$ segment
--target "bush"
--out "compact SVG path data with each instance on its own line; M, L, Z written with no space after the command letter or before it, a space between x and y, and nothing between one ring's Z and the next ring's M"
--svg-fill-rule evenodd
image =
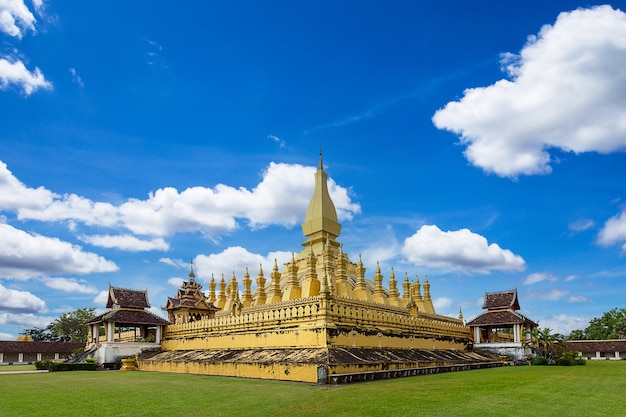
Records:
M96 370L96 363L78 363L56 362L49 361L45 361L39 361L35 362L36 369L41 370L47 370L51 372L58 371L88 370Z
M572 359L567 357L562 357L558 359L557 358L556 365L561 366L570 366L575 365L575 360Z
M586 360L580 356L579 356L577 351L564 351L561 357L557 361L557 365L567 366L578 365L586 365Z
M547 359L543 357L538 356L534 358L533 358L531 363L533 364L531 365L548 365L549 363Z

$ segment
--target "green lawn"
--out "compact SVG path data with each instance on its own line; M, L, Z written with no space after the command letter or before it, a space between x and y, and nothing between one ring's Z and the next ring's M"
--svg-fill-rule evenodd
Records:
M0 375L0 416L85 416L89 415L138 416L422 416L626 416L623 397L626 390L626 361L590 361L586 366L558 367L553 366L509 367L415 377L338 386L317 386L308 384L160 373L105 371L91 372L83 371L30 374Z
M0 372L6 372L25 371L31 371L36 369L34 364L21 364L19 365L4 365L0 366Z

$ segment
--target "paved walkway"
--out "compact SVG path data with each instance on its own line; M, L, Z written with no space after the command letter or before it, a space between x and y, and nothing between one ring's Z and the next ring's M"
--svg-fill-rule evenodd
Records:
M30 370L26 371L10 371L0 372L0 375L11 374L22 374L41 373L45 373L50 372L47 370Z

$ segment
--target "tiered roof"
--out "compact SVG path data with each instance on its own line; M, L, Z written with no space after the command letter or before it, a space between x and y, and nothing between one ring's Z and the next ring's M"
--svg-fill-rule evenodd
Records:
M151 307L148 298L147 290L136 290L109 286L109 291L106 308L128 308L143 309Z
M511 325L512 324L526 324L537 327L536 323L518 312L520 307L516 288L513 290L503 291L499 292L485 293L483 308L488 310L467 323L467 326L473 327L480 326Z
M105 322L114 322L120 325L169 325L168 321L144 309L151 307L148 299L147 290L136 290L109 286L109 293L106 306L109 310L102 314L97 316L86 323L87 325Z

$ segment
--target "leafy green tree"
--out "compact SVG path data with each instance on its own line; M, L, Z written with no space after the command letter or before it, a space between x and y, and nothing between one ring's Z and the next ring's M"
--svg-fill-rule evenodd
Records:
M605 313L601 317L592 319L589 325L584 331L587 339L593 340L622 339L626 338L626 309L619 309L615 308Z
M568 337L568 340L586 340L587 337L586 336L585 332L582 330L573 330Z
M76 342L86 342L88 337L88 328L85 323L95 317L95 308L81 308L72 312L64 313L44 329L38 328L24 329L21 334L31 336L34 341L53 341Z
M552 363L558 358L559 358L564 349L564 337L558 333L552 333L552 329L547 327L542 329L537 328L533 330L532 338L536 353L547 360Z
M60 341L75 342L87 342L88 336L88 328L85 323L95 317L95 308L80 308L75 311L63 314L51 324L51 330L53 337Z
M36 328L25 329L19 334L29 336L35 341L38 342L45 342L54 341L51 332L50 326L44 328Z

